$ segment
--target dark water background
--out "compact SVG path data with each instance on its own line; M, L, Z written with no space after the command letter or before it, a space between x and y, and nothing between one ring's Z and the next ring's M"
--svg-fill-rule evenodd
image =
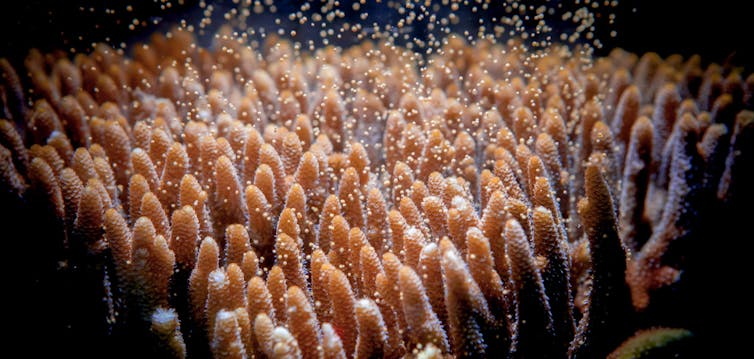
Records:
M751 37L751 13L746 10L746 2L738 0L720 0L709 2L674 0L619 0L618 6L613 11L616 15L615 25L607 26L607 14L599 14L595 33L605 46L596 53L603 54L615 47L621 47L636 53L654 51L663 56L679 53L685 56L698 53L707 61L722 62L731 57L735 64L751 68L754 63ZM106 41L112 44L128 43L143 39L155 29L180 19L194 20L199 17L196 0L185 0L182 6L175 0L170 10L160 10L160 1L150 0L120 1L94 0L26 0L22 1L3 1L0 5L0 56L22 58L30 48L37 47L45 49L76 48L81 51L95 41ZM399 15L394 11L386 11L384 4L368 1L359 11L371 13L366 23L377 22L381 24L395 23ZM503 13L492 5L489 10L475 14L462 8L458 13L462 20L458 30L469 24L477 24L480 18L489 18ZM162 20L159 26L138 27L136 31L128 30L127 25L133 18ZM303 1L275 1L279 14L286 14L300 6ZM560 2L565 9L573 1L545 0L521 1L528 5L553 7ZM412 37L425 38L428 32L421 22L413 26ZM548 23L555 27L555 34L572 26L557 19L548 19ZM218 1L206 1L220 8L230 6L231 0ZM354 20L350 5L338 7L346 11L346 20ZM271 17L258 17L254 24L266 23L271 25ZM298 32L301 37L307 37L306 26L301 26ZM125 12L126 3L132 5L133 12ZM612 38L608 35L611 30L617 30L617 37ZM115 14L105 14L105 8L115 9ZM350 1L340 1L344 5Z

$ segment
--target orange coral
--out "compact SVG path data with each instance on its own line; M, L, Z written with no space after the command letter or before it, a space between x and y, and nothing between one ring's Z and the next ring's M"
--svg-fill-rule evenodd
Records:
M365 42L346 49L331 45L308 53L271 34L261 51L241 45L226 27L217 34L215 48L198 47L191 31L174 30L133 48L132 57L102 44L74 58L32 51L25 61L24 82L8 61L0 60L0 154L0 188L4 207L18 208L49 226L50 268L77 288L79 316L91 302L114 336L144 332L158 353L172 356L345 358L423 356L603 357L648 319L634 314L659 312L687 276L688 247L698 246L700 234L715 208L724 214L747 199L746 169L750 162L752 78L737 69L711 65L703 69L698 58L636 56L621 52L583 63L558 45L529 57L518 39L506 44L449 36L439 52L421 60L417 52L385 42Z

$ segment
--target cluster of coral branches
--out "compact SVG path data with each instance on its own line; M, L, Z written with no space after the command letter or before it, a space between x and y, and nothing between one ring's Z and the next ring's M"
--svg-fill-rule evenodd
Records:
M132 48L132 57L101 44L90 54L30 53L20 69L1 59L3 118L0 122L0 185L4 207L34 208L41 223L50 223L59 236L46 242L60 272L77 290L78 300L113 335L128 336L160 353L177 357L366 358L413 356L432 357L605 357L639 329L633 317L653 304L654 293L681 280L685 256L672 252L697 229L698 203L725 203L739 189L735 179L754 128L752 109L754 77L716 65L702 67L699 58L638 56L618 50L589 62L561 47L530 55L515 40L503 45L480 40L472 46L452 35L438 53L427 58L395 45L367 43L345 49L327 47L302 55L288 42L272 39L258 52L221 32L211 49L196 46L192 33L177 30Z

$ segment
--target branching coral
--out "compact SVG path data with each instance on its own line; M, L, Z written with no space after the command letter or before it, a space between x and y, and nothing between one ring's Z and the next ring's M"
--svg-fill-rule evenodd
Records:
M4 117L0 124L0 185L4 207L34 212L41 223L50 224L52 236L44 245L56 273L76 289L75 328L106 328L110 338L142 338L131 350L180 357L362 358L453 355L459 357L605 357L647 322L640 315L667 303L661 292L682 282L687 262L684 250L695 241L709 202L724 207L750 192L744 168L751 163L751 86L743 86L740 72L709 66L705 72L694 59L673 65L652 53L639 58L618 50L585 66L558 46L530 58L516 40L505 45L479 40L473 46L454 36L424 67L418 68L414 51L387 43L365 43L349 48L326 47L298 57L287 41L269 41L261 53L244 46L222 31L214 48L195 47L192 33L174 29L169 36L155 35L149 45L135 45L132 59L104 44L74 58L31 52L22 71L1 60ZM700 90L685 80L704 71Z

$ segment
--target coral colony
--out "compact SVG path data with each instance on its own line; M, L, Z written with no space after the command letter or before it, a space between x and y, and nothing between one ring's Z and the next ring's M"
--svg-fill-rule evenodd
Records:
M703 66L699 57L636 55L617 49L599 58L578 37L588 31L591 14L585 10L563 16L577 25L574 33L533 44L518 27L518 5L501 21L509 27L471 35L450 33L441 38L400 42L401 33L348 24L359 41L347 46L301 44L292 33L268 34L253 47L247 31L221 26L206 47L198 45L199 27L180 25L122 50L101 43L84 53L30 51L21 65L1 59L0 182L3 208L31 210L58 235L41 242L57 273L73 290L78 313L88 313L73 329L105 333L160 356L234 358L322 358L477 357L556 358L634 357L686 340L694 333L636 317L656 305L659 296L684 279L683 243L698 230L699 203L729 203L740 188L738 181L754 126L754 76L714 64ZM331 4L318 17L280 16L301 23L325 23L340 10ZM258 6L245 3L225 18L251 19ZM432 8L406 7L406 18L432 15ZM455 1L448 18L437 19L437 24L452 24ZM544 24L537 31L552 33Z

